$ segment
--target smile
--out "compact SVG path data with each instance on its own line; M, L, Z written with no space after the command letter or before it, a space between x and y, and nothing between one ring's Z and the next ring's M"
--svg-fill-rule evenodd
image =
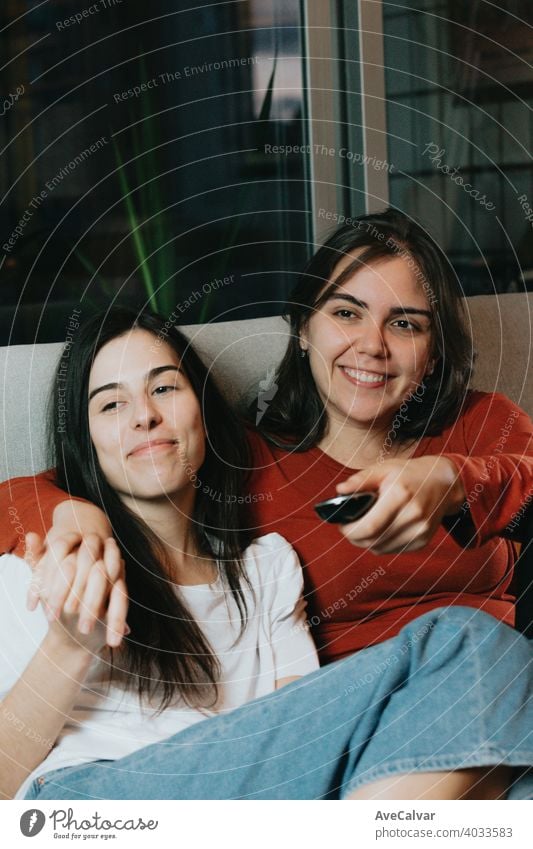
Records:
M162 453L166 451L175 449L177 442L177 440L156 440L149 442L142 443L130 452L128 456L133 457L149 456L155 453Z
M353 369L345 367L340 367L343 372L350 380L358 385L363 385L369 387L377 387L385 385L385 384L390 377L384 374L378 374L358 369Z

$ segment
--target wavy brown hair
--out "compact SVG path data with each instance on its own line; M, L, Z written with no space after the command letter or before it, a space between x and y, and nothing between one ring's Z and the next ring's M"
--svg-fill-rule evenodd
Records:
M354 219L353 223L337 229L311 259L290 296L286 313L290 326L290 342L276 374L277 392L260 421L260 432L273 444L289 450L304 451L316 445L326 435L328 423L324 406L316 388L307 357L302 359L299 342L300 334L315 311L321 307L333 290L343 284L358 268L401 255L405 257L427 295L432 315L432 355L436 361L432 376L424 378L424 391L408 404L407 411L394 430L394 437L401 441L415 439L423 435L436 435L457 418L464 400L471 373L473 358L472 339L466 328L462 292L456 276L444 253L422 227L397 210L390 208L383 212ZM356 250L362 252L335 278L335 270L340 260Z

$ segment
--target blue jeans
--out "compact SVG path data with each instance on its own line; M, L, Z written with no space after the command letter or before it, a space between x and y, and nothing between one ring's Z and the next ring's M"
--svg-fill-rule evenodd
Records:
M103 760L46 773L34 782L26 799L341 799L364 783L402 773L444 771L501 764L519 767L509 798L533 798L533 782L527 768L533 766L533 646L526 638L481 611L458 606L432 611L406 625L397 637L325 667L276 692L249 703L232 712L202 721L162 742L149 745L117 761Z

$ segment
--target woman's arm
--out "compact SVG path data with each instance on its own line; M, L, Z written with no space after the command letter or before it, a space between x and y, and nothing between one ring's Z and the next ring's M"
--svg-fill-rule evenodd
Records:
M265 615L269 624L270 638L276 672L275 688L278 689L317 669L319 665L317 653L306 618L307 603L303 595L303 574L297 554L289 543L277 533L258 539L255 544L264 546L265 551L261 559L261 570L265 582L263 586L263 603L265 607ZM268 558L272 559L271 572L268 568Z
M66 646L64 636L55 629L50 629L22 676L0 704L0 797L4 799L13 798L23 781L45 758L54 744L73 706L91 662L91 654L82 644Z
M468 454L447 452L443 455L453 462L459 474L465 493L465 499L458 512L452 533L460 544L470 547L477 547L500 534L523 514L526 505L533 501L533 425L528 415L503 395L475 393L476 399L464 419L464 438L468 448Z
M306 622L306 616L307 602L301 594L294 607L293 616L293 629L299 626L305 626ZM295 681L300 679L303 675L292 675L294 676L280 677L275 682L275 686L276 690L280 689Z
M370 511L358 521L342 527L342 533L354 544L379 554L417 550L427 545L443 521L460 545L471 547L481 545L504 531L533 495L533 426L529 417L505 396L474 393L474 399L461 419L465 453L448 453L405 460L389 460L374 465L352 476L337 487L339 493L345 494L368 489L379 492L379 498Z
M95 601L106 586L113 587L117 581L116 596L121 597L123 586L119 579L123 576L123 565L118 546L111 544L112 529L106 514L97 506L87 501L69 498L53 483L51 473L44 473L37 476L13 479L0 485L0 516L4 507L8 521L0 522L0 553L12 552L25 558L48 587L48 605L58 616L65 606L66 613L77 613L80 600L85 598L84 619L90 629L96 621ZM122 634L127 627L125 622L127 603L115 607L114 622L108 621L107 641L110 646L115 631ZM25 543L27 537L34 536L38 527L45 537L42 549L37 552ZM58 563L70 555L73 566L72 580L67 584L63 570L58 568ZM35 591L36 582L32 581L28 591L28 608L34 610L40 601L39 593ZM105 565L106 573L102 574L101 564Z
M59 535L72 532L99 535L103 540L111 535L110 525L105 514L101 509L87 501L72 498L53 483L53 473L47 472L33 476L16 478L0 484L0 534L0 553L13 553L24 558L24 538L27 533L34 532L45 537L55 524L54 534Z
M50 604L58 613L66 601L68 612L73 612L76 606L76 598L81 597L91 569L96 563L104 559L104 549L106 542L112 535L112 529L106 514L97 506L87 501L70 498L52 482L52 474L48 472L36 476L12 479L0 485L0 514L8 518L0 523L0 553L14 553L27 559L32 567L36 565L32 560L35 555L25 545L25 538L30 533L43 534L45 538L43 558L39 564L39 572L47 575ZM57 567L57 549L62 549L68 540L71 546L62 554L63 558L71 554L78 557L76 573L68 600L64 592L64 581ZM120 553L114 548L104 560L107 564L114 555L114 566L107 576L111 581L119 572ZM33 582L28 591L28 607L34 610L39 601L38 595L33 592Z
M37 585L50 624L47 634L23 673L16 683L0 704L0 795L4 798L12 798L23 781L45 758L54 744L72 708L88 670L93 656L103 648L106 642L106 625L115 620L127 601L125 584L122 574L112 588L107 582L101 582L99 588L94 585L80 601L77 613L56 615L49 605L49 588L45 575L33 573L32 582ZM66 584L71 583L76 573L72 556L65 556L66 548L57 548L58 560L56 565ZM96 612L98 621L96 627L85 627L83 620L88 605ZM36 535L29 539L33 558L37 559L43 548L43 543ZM111 645L118 646L122 640L123 632L115 632ZM105 565L102 561L101 572L105 574Z

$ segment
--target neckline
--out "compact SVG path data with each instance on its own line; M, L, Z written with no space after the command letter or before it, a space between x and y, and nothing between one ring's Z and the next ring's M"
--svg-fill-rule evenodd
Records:
M319 462L338 472L346 472L352 474L363 470L357 467L348 466L340 462L325 452L317 446L314 446L308 450ZM413 459L419 456L425 439L423 436L418 442L412 454L404 459Z
M179 584L175 585L179 591L196 590L203 588L216 589L220 583L220 580L217 578L215 582L211 583L193 584Z
M220 563L216 559L215 564L217 571L217 575L214 581L191 584L174 584L179 590L188 589L196 589L202 587L207 587L214 588L221 585Z

